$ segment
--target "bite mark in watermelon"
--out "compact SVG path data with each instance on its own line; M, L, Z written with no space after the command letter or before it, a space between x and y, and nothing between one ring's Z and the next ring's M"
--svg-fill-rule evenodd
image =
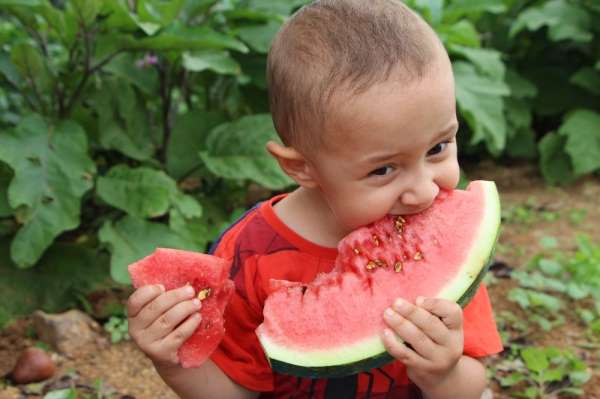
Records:
M394 360L384 349L381 334L385 326L382 313L398 296L414 303L417 296L445 298L465 305L476 291L492 255L500 224L500 204L495 183L487 181L474 181L464 190L444 191L438 196L431 207L419 214L403 216L388 216L377 222L352 232L339 243L336 264L332 272L320 275L309 285L276 281L263 309L264 322L255 330L273 369L282 373L311 377L340 377L379 367Z
M192 336L185 341L178 351L178 356L182 367L187 368L201 366L217 347L225 334L223 314L226 306L234 290L234 283L228 278L231 263L219 257L188 251L163 248L158 248L150 255L128 266L129 271L134 287L138 288L145 285L154 284L162 284L167 291L189 284L194 288L197 296L202 302L200 313L203 319Z

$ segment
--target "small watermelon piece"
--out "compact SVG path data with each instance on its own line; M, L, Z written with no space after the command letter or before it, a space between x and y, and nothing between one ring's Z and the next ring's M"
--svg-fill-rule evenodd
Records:
M228 278L231 263L219 257L188 251L164 248L158 248L150 255L128 266L129 271L134 287L138 288L145 285L154 284L162 284L166 290L171 290L188 284L192 286L202 303L200 311L202 321L193 334L179 349L178 355L182 368L199 367L213 352L222 340L225 332L223 314L226 306L234 290L234 283Z
M318 275L315 281L307 285L277 281L272 284L273 291L266 300L263 312L264 320L256 332L273 369L279 372L298 376L326 378L346 376L381 366L394 360L384 348L381 336L384 327L383 312L398 296L414 303L417 296L438 297L456 301L464 306L475 292L486 270L493 252L500 225L500 204L495 183L487 181L474 181L464 190L453 190L440 193L430 208L418 214L403 216L387 216L375 223L352 232L339 243L336 264L332 272Z

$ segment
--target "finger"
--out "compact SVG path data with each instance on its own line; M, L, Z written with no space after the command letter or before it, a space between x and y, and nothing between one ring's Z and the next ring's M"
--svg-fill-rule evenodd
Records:
M142 308L135 319L136 328L146 329L162 315L175 305L183 301L191 299L195 294L193 287L189 285L187 285L166 292L159 296Z
M461 307L457 303L447 300L439 298L418 298L421 307L440 318L446 327L451 330L458 330L462 329L463 321L463 312Z
M391 330L386 328L383 332L383 339L384 346L389 354L397 360L401 362L408 367L412 367L417 364L421 363L425 361L421 356L404 343L399 336L398 336Z
M147 285L139 288L132 293L127 302L127 313L129 318L136 317L140 310L150 302L160 295L165 291L164 286L160 285Z
M398 298L393 305L393 309L406 319L409 320L419 329L432 340L436 343L442 345L447 341L448 333L448 329L440 319L440 318L430 312L424 308L419 306L416 306L400 298Z
M408 344L421 356L428 359L432 359L438 346L427 335L410 320L405 318L389 307L384 313L384 319L391 329L407 344Z
M194 298L191 300L187 300L178 303L157 318L147 329L147 340L150 342L162 339L172 332L180 324L187 318L199 311L201 307L201 303L198 298Z
M174 361L178 362L177 355L177 351L181 346L194 332L200 324L202 320L200 313L193 313L182 323L175 329L168 334L159 344L167 350L173 353L175 357Z

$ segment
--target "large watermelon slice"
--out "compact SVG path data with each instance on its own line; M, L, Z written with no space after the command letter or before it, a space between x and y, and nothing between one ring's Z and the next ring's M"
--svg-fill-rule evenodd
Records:
M179 349L178 356L181 364L184 368L200 366L214 351L224 336L223 313L228 302L234 290L234 283L228 279L231 263L219 257L188 251L163 248L158 248L150 255L132 264L128 268L133 284L136 288L150 284L163 284L167 291L189 284L193 287L202 303L200 311L202 317L202 321L193 334Z
M413 302L417 296L439 297L456 301L464 306L474 293L485 271L494 248L500 224L500 205L495 183L486 181L473 181L467 189L442 192L430 208L419 214L407 216L388 216L374 224L354 231L342 240L338 247L338 257L333 271L319 276L311 284L305 285L283 281L273 281L273 291L267 298L263 312L264 320L256 332L274 370L293 375L313 377L339 377L378 367L393 360L385 350L381 337L384 326L383 312L398 296Z

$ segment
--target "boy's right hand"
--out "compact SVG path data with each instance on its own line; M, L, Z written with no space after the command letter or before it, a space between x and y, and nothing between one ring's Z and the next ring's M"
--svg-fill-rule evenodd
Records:
M128 300L127 307L129 334L138 347L158 366L167 367L174 367L179 363L177 352L179 348L192 334L201 322L201 316L199 312L202 303L195 296L194 289L189 285L165 292L164 287L157 285L146 285L134 291Z

